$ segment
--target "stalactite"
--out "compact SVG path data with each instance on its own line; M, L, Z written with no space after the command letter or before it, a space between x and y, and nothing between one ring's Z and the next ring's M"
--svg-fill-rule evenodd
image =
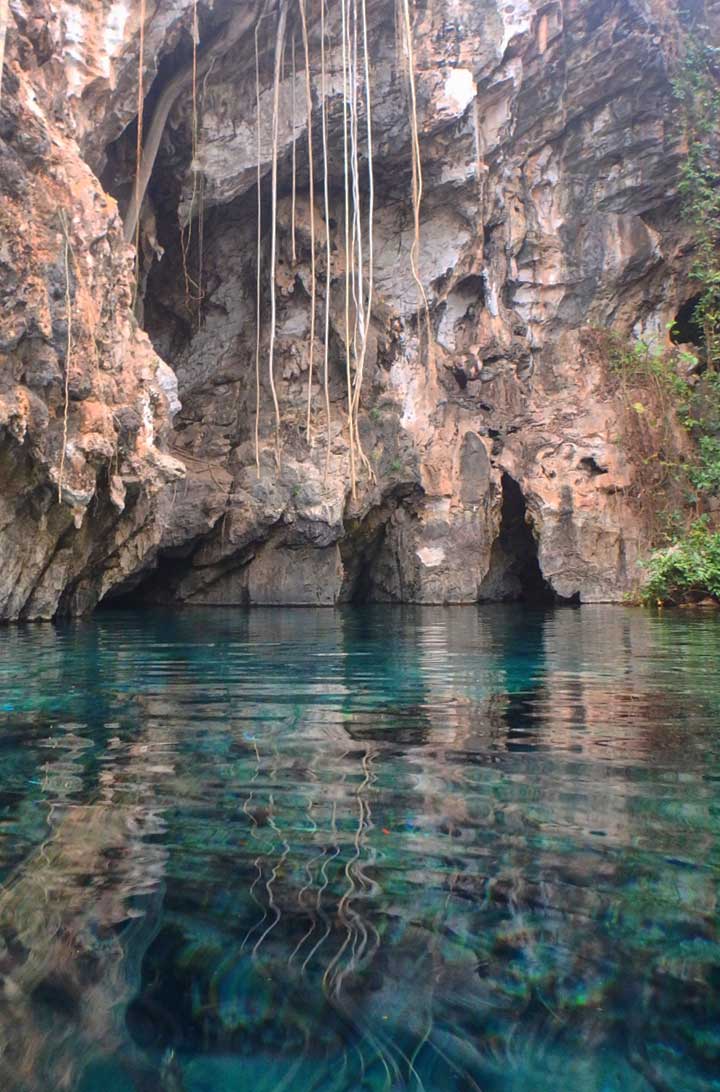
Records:
M64 242L65 309L66 317L66 347L64 369L63 435L58 478L58 503L62 502L62 489L68 432L69 392L69 383L73 344L72 309L71 268L71 248L67 218L64 210L60 210L59 216Z
M328 169L327 111L326 98L325 13L325 0L321 0L320 6L321 26L321 88L322 110L321 114L323 158L323 189L326 244L325 311L323 362L323 380L326 417L326 444L325 479L327 480L329 466L331 439L331 418L329 388L329 344L331 297L331 249Z
M412 155L413 240L410 256L412 275L417 284L425 316L428 346L428 355L432 360L432 332L428 299L419 273L420 225L420 212L423 193L423 181L418 129L414 55L409 0L400 0L400 19L404 33L406 70L409 96Z
M138 207L140 206L140 183L143 141L144 101L144 43L146 8L145 0L140 0L140 17L138 64L137 99L137 124L136 147L135 176L135 196ZM140 220L138 215L134 236L135 249L133 303L134 308L138 292L140 271Z
M256 262L256 338L255 361L256 400L255 415L255 454L257 474L260 477L260 451L259 440L260 418L260 356L261 334L261 265L262 231L261 174L261 138L260 125L261 121L260 102L259 53L258 39L260 20L255 25L254 37L255 53L255 87L256 109L256 171L257 205Z
M347 0L341 0L342 68L343 96L343 168L344 190L345 258L345 293L344 322L349 445L351 494L354 501L357 495L355 457L355 441L353 419L353 394L351 360L350 316L351 281L350 263L351 259L349 171L348 94L347 17Z
M305 0L298 0L300 13L305 65L305 82L309 175L310 241L311 251L310 264L311 298L307 394L306 435L307 444L311 443L312 384L314 368L314 354L316 311L316 256L315 223L314 166L312 119L312 92L310 76L310 64Z
M281 422L279 405L274 377L274 354L276 331L276 260L277 238L277 172L280 74L283 52L287 14L287 6L283 3L277 25L275 52L272 123L271 194L271 223L270 288L270 337L268 357L268 370L275 415L275 448L276 462L279 470L281 461L280 448L280 436Z

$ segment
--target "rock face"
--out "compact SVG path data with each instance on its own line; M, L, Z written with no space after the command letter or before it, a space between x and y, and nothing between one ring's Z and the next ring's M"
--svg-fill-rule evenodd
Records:
M372 294L358 414L357 490L352 493L346 383L346 267L363 244L363 283L352 283L349 312L370 298L370 188L360 3L327 3L325 75L321 71L320 4L307 2L316 210L310 206L303 46L298 5L290 3L278 94L274 378L280 417L279 447L269 370L273 65L277 16L271 2L258 31L258 87L252 31L217 56L193 93L180 94L166 125L142 216L138 312L150 340L133 318L134 248L123 243L117 203L125 210L134 179L139 41L138 11L107 0L68 0L52 7L12 0L0 118L3 296L0 405L0 614L33 618L91 608L101 597L132 593L169 603L328 604L362 598L449 604L528 595L592 601L619 599L633 586L648 534L632 497L636 468L622 442L622 410L592 327L663 342L667 325L690 297L691 239L681 223L676 187L684 142L674 118L671 78L682 18L670 3L446 0L410 5L423 188L417 266L428 310L412 274L413 186L406 58L393 5L373 0L366 3L373 158ZM192 62L192 0L148 0L143 49L147 116L173 74ZM199 0L198 58L243 0L210 6ZM357 95L343 97L342 10L357 34ZM259 389L256 380L258 136L261 201ZM350 112L349 138L359 143L359 177L344 179L344 117ZM346 236L346 193L355 190L363 231ZM323 215L322 108L327 118L329 217ZM311 348L312 228L315 236L315 338ZM328 419L323 385L325 316L328 320ZM701 18L716 31L719 12L706 8ZM311 360L309 442L306 421Z
M172 390L176 379L132 318L133 256L124 245L117 208L83 158L73 134L78 122L73 109L74 67L63 63L64 49L74 56L72 9L54 15L39 5L12 4L0 104L0 522L0 618L51 618L56 612L88 610L122 576L140 567L150 545L159 537L155 512L157 492L184 472L182 464L161 450L170 424L167 390Z

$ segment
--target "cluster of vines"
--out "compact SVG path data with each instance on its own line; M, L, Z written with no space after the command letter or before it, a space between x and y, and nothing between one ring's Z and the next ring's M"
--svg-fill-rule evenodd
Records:
M197 0L192 1L192 64L177 74L159 97L144 146L142 112L143 31L141 27L138 90L138 126L135 187L125 221L125 236L139 244L139 214L166 119L181 90L190 89L192 100L192 185L187 232L181 239L186 301L202 302L202 181L198 167L199 139L197 88L200 76L206 81L214 62L255 23L255 111L257 175L255 398L255 454L258 473L260 469L263 250L262 171L262 115L259 30L265 15L275 18L271 119L269 258L269 333L267 353L267 380L272 400L276 465L281 466L281 414L275 375L277 336L278 178L280 91L285 72L286 39L290 33L292 96L291 227L291 263L297 263L296 26L303 48L308 181L310 252L310 310L305 437L309 446L312 442L317 306L317 254L313 128L313 94L306 0L282 0L276 9L265 8L234 15L200 56ZM323 217L325 225L325 292L322 376L326 433L326 474L330 459L331 421L329 369L333 275L342 274L344 285L343 327L350 485L354 499L360 467L372 478L372 468L363 450L358 423L373 304L374 280L374 183L371 85L366 0L338 0L342 89L342 160L344 251L342 269L332 269L328 134L327 75L329 40L326 0L320 0L320 75ZM419 271L420 213L423 189L410 0L397 0L396 19L408 97L412 163L413 240L410 257L411 274L416 282L427 328L428 354L431 350L430 308ZM196 279L189 273L188 260L193 221L199 204L199 265ZM296 17L290 18L293 4L297 3Z

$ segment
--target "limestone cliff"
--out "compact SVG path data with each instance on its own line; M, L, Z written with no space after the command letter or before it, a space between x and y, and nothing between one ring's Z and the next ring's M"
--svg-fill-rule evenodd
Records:
M345 40L356 60L362 53L360 4L327 0L323 76L320 1L306 2L314 153L315 210L311 221L301 5L289 2L278 84L274 376L282 426L276 450L269 356L274 63L282 3L239 0L147 0L141 37L141 6L116 0L11 0L0 110L0 203L3 312L0 318L0 616L32 618L91 608L102 597L136 592L145 599L197 603L333 603L361 598L444 603L537 594L584 601L617 600L634 584L647 533L633 497L635 466L622 438L622 409L590 330L602 327L663 342L668 324L693 294L688 278L693 242L679 215L677 183L684 139L674 116L671 76L686 13L661 1L418 0L409 6L423 187L418 261L428 314L412 274L413 182L407 64L394 4L366 0L369 82L361 64L352 102L343 80L342 19L357 19ZM366 136L368 90L372 116L373 282L356 428L367 462L358 457L356 496L352 496L347 418L346 269L364 243L367 271L353 282L352 316L368 297L370 181ZM122 224L135 183L140 44L146 139L167 87L177 84L143 204L136 289L134 246L123 241ZM348 132L358 145L355 192L363 230L347 236L344 148ZM258 145L261 219L259 471L255 450ZM306 422L312 284L311 222L315 238L315 333L309 443ZM329 444L323 374L325 313L328 317ZM719 12L697 9L713 34ZM327 173L320 143L326 109ZM247 31L228 34L245 10Z

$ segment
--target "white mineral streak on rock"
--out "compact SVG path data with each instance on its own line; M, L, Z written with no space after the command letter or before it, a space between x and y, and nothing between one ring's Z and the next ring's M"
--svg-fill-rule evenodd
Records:
M63 4L61 10L65 20L64 58L65 73L69 94L80 92L84 82L84 70L86 66L86 57L85 50L87 19L85 14L77 4Z
M529 0L513 0L509 3L504 3L503 0L498 0L498 12L503 22L503 35L497 45L498 56L502 57L509 44L514 38L524 34L530 29L532 19L537 6Z
M440 546L430 547L432 546L425 546L417 550L417 555L423 565L428 568L438 567L444 561L446 556L444 549Z
M452 116L460 117L474 99L476 92L476 85L472 72L465 68L453 68L448 73L445 79L442 92L438 101L439 110Z
M100 70L105 77L110 77L112 70L112 61L121 53L124 43L125 28L130 12L129 6L122 0L117 0L110 8L105 25L103 36L103 48L99 60Z

